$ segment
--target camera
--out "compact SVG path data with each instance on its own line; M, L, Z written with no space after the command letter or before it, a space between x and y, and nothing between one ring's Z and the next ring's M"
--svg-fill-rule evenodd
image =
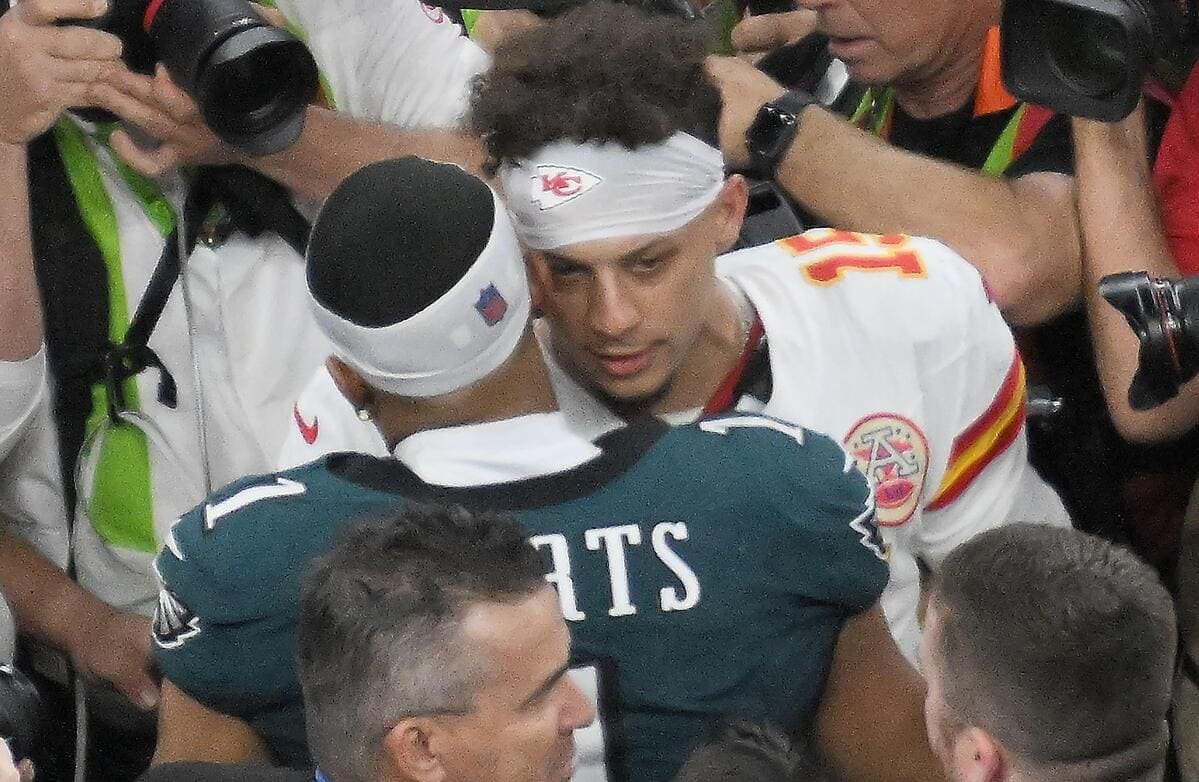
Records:
M156 63L162 61L174 81L195 99L208 126L223 140L257 156L280 151L294 143L302 130L306 108L318 89L317 67L306 46L292 35L266 22L246 0L110 0L109 10L98 19L69 22L113 33L123 41L125 63L134 71L151 74Z
M1099 293L1122 313L1140 341L1138 364L1129 392L1129 404L1136 410L1149 409L1176 396L1181 386L1194 377L1199 369L1199 276L1173 280L1151 278L1146 272L1127 272L1105 276L1100 282Z
M1005 0L1001 26L1001 61L1004 81L1009 90L1019 99L1050 107L1060 113L1111 122L1127 116L1138 103L1146 74L1155 60L1175 58L1184 44L1196 38L1196 0Z

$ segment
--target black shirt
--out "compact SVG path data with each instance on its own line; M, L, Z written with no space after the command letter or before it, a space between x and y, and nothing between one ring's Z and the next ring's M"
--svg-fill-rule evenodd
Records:
M893 111L889 142L898 148L954 163L976 170L980 170L1020 104L1009 109L975 117L970 103L950 114L927 120L912 118L897 103ZM1068 117L1056 113L1041 130L1030 146L1007 168L1004 177L1011 178L1042 171L1071 174L1074 170L1072 141Z

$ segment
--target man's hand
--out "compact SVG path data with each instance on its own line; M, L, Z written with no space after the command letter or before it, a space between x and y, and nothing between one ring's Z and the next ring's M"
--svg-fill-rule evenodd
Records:
M109 73L106 79L93 87L93 96L96 104L105 108L160 142L155 149L147 149L139 146L126 130L118 130L112 136L110 142L114 150L134 169L148 176L157 177L181 165L230 163L238 161L238 153L222 142L206 124L195 101L172 80L161 63L152 77L123 69Z
M67 651L76 670L86 678L108 682L135 704L146 710L153 710L159 702L159 688L149 674L151 663L151 622L143 616L125 613L105 606L84 623Z
M111 34L77 26L55 26L57 20L94 18L102 14L108 5L102 0L22 0L0 18L0 125L0 141L11 144L24 144L49 128L68 107L89 104L90 87L110 71L122 69L120 61L121 42Z
M728 164L734 167L744 166L749 160L744 138L758 111L764 104L785 94L786 89L761 72L751 63L732 57L710 56L707 60L707 71L721 92L722 107L718 130L720 147Z
M816 30L817 15L814 11L803 9L790 12L747 16L732 29L732 44L738 52L747 54L768 52L777 47L797 42Z
M539 17L528 11L517 9L513 10L480 12L472 30L471 38L487 51L494 53L499 45L508 37L513 34L538 25L542 23Z

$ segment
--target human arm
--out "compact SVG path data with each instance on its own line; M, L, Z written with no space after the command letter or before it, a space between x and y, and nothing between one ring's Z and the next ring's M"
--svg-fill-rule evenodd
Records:
M223 763L254 763L273 766L274 761L261 740L248 724L238 718L213 711L192 698L168 680L164 679L159 714L158 737L152 764L157 765L179 761L193 761Z
M68 106L85 104L90 85L107 70L117 66L121 43L111 35L75 26L55 26L59 19L96 16L104 7L87 0L24 0L0 17L0 105L0 361L15 361L35 355L42 341L42 319L30 240L25 144L51 126Z
M928 744L923 714L925 686L922 678L907 662L889 634L880 608L876 606L844 623L835 646L830 671L815 724L817 740L825 756L842 778L855 782L888 781L932 782L944 778L941 768Z
M43 333L40 297L34 271L26 171L26 151L23 145L0 142L0 461L18 441L40 402L45 386L45 354L41 348Z
M1151 410L1135 411L1128 402L1128 390L1138 362L1138 340L1120 313L1098 294L1098 283L1103 276L1124 271L1146 271L1151 276L1172 277L1178 274L1161 231L1151 187L1143 106L1126 119L1110 124L1081 119L1073 119L1078 183L1078 205L1084 240L1084 291L1096 361L1110 413L1121 434L1131 440L1145 442L1164 440L1181 434L1199 422L1199 378L1187 383L1175 398Z
M125 135L117 134L113 147L135 167L151 175L185 163L236 162L253 167L308 198L323 199L347 175L368 162L408 154L454 162L477 171L483 156L476 141L458 131L472 79L488 65L488 57L476 44L463 37L441 10L412 1L380 4L375 0L340 0L336 3L278 2L277 7L286 18L288 27L304 37L325 79L326 97L336 105L336 112L319 106L308 107L304 130L295 145L283 152L254 159L219 143L203 124L193 100L163 75L152 79L121 72L100 91L105 106L163 142L153 154L138 150Z
M238 163L255 169L308 198L321 201L349 174L370 162L407 155L454 162L480 172L483 156L480 143L465 134L446 130L412 130L350 117L316 105L308 107L303 131L294 145L279 153L253 157L223 143L207 128L193 99L171 81L162 69L153 77L127 72L115 73L108 82L95 88L99 103L162 142L152 149L141 148L124 129L113 133L112 146L129 165L147 176L158 176L181 165L197 163L218 164Z
M488 52L494 52L498 46L506 37L540 23L540 19L532 12L520 9L478 12L470 31L470 37Z
M838 228L878 233L900 233L932 237L950 246L978 268L1008 319L1017 324L1039 323L1070 308L1080 294L1080 248L1072 177L1042 171L1007 180L991 178L975 171L894 148L816 105L804 109L795 139L779 165L776 181L794 198ZM731 58L710 57L709 70L724 100L719 130L721 146L729 163L737 167L748 161L743 137L762 104L783 94L784 89L747 63Z
M21 630L66 653L76 670L85 677L107 681L131 700L146 709L154 708L158 699L158 689L150 674L150 623L146 618L117 611L86 591L19 537L6 531L0 535L0 589L10 602Z

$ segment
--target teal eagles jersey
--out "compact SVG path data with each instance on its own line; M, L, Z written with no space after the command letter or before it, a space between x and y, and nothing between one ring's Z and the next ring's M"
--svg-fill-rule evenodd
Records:
M731 714L768 718L800 731L809 724L820 699L837 636L844 620L873 606L887 581L868 485L837 442L768 417L737 415L672 429L656 421L638 422L597 440L601 455L575 469L522 481L461 489L426 485L400 462L340 453L288 472L239 480L181 518L155 564L164 584L154 622L155 657L165 677L201 703L247 721L282 764L308 765L301 694L293 662L300 582L305 567L346 524L416 501L442 501L515 513L547 556L548 580L556 586L581 675L595 678L607 779L652 782L669 780L716 716Z

